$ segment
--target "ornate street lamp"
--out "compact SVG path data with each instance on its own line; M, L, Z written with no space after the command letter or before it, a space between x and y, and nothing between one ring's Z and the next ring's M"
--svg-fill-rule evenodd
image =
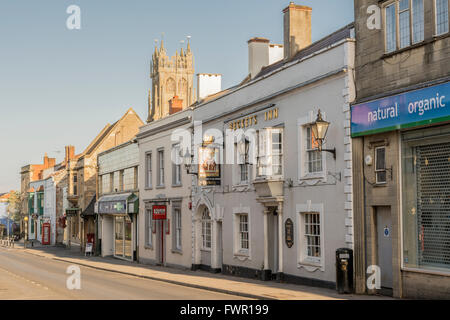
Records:
M323 146L330 122L323 120L322 115L320 110L319 108L316 121L313 123L311 127L314 137L318 144L318 151L322 152L323 151L332 153L334 157L335 160L336 158L336 148L330 149L324 149L322 148Z

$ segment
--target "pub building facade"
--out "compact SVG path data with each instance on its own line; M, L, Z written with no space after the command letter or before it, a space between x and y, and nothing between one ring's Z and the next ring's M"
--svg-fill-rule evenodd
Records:
M132 261L136 261L138 256L138 232L139 194L138 187L139 153L137 142L134 139L99 154L97 160L98 167L97 186L97 193L98 195L94 210L96 214L97 228L97 237L98 247L94 250L100 253L102 257L109 256Z
M354 260L356 293L380 293L407 298L450 298L450 214L449 192L450 182L450 45L448 0L399 0L393 1L359 0L355 2L356 34L356 100L351 109L351 127L353 154L355 244Z
M335 254L337 248L352 248L352 189L350 119L350 104L354 96L353 68L354 50L353 26L349 25L316 42L311 43L311 9L291 3L284 11L285 26L294 26L285 30L284 56L272 63L258 59L273 48L268 39L256 38L249 40L249 76L241 84L201 100L194 107L194 165L198 166L193 175L193 268L265 280L277 279L289 282L336 288ZM317 149L318 143L313 134L319 111L322 117L330 122L322 153Z

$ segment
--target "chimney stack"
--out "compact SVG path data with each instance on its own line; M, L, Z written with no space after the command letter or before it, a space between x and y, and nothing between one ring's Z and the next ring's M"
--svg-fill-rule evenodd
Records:
M208 96L219 92L222 91L221 80L222 75L220 74L216 74L201 73L197 74L197 86L198 98L197 96L198 101L202 100Z
M294 56L297 52L311 44L311 24L312 8L305 6L297 5L290 1L290 5L283 10L284 16L284 58L288 59Z
M75 147L73 146L66 146L65 149L65 162L66 164L71 160L75 158Z
M249 69L248 71L252 79L260 72L263 67L269 65L269 40L264 38L254 37L248 41L248 55L249 63L248 67Z
M183 100L181 99L176 95L171 99L169 101L169 114L171 115L182 110L182 106Z

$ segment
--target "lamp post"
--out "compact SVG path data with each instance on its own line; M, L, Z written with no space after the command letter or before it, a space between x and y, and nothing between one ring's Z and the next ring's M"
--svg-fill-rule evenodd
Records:
M10 229L9 231L10 225L10 212L8 207L7 210L8 215L7 220L7 238L9 242L10 240Z
M315 139L317 141L318 145L318 151L322 152L323 151L332 153L334 157L335 160L336 158L336 148L330 149L323 149L323 146L330 122L323 120L322 115L320 110L319 108L316 121L312 124L311 129Z
M25 233L24 246L24 248L25 250L26 246L28 239L28 216L25 216L24 219L25 224L25 228L26 232Z

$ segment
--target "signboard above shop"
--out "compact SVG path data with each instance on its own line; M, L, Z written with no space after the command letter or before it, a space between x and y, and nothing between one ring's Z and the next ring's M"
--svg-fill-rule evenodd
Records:
M368 102L355 105L351 107L351 133L352 137L356 137L401 129L407 128L411 128L450 120L450 82L432 86Z

